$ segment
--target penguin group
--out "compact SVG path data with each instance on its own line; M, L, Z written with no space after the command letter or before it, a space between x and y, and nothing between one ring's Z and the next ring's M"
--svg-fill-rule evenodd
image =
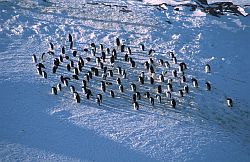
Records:
M58 95L63 91L69 94L76 103L86 102L88 100L93 101L99 106L106 102L116 98L120 100L124 99L135 110L139 110L143 106L155 108L160 107L168 107L177 108L179 100L182 100L192 92L199 88L209 91L213 91L210 80L200 84L197 78L185 74L189 71L186 63L178 60L176 53L173 51L166 51L164 57L159 59L155 57L156 50L147 47L142 43L137 47L132 47L123 43L118 37L114 39L114 45L107 47L103 44L89 43L85 47L77 48L76 42L71 34L66 35L66 44L61 45L56 49L54 44L50 41L48 51L44 52L39 60L37 55L32 55L32 60L36 67L37 74L46 79L51 77L48 74L57 79L51 87L51 94ZM205 64L204 69L204 73L211 73L210 64ZM226 103L228 107L232 107L232 98L227 98ZM138 60L138 55L143 56L143 60Z

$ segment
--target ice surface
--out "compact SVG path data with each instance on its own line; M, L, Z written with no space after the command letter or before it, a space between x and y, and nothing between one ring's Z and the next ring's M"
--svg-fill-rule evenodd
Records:
M228 13L220 17L215 17L203 12L201 7L192 12L188 6L179 5L180 1L170 1L178 6L162 6L146 5L155 1L146 1L142 3L138 1L103 1L96 3L89 1L39 1L0 1L0 64L1 104L0 161L76 161L166 161L248 161L249 155L250 120L249 115L249 83L250 73L248 69L250 24L249 18ZM139 43L144 43L147 49L153 48L156 52L153 58L170 60L166 55L167 50L175 51L178 62L184 61L188 67L186 74L191 87L191 77L199 79L199 89L191 88L191 93L183 98L177 98L177 92L172 93L178 100L178 105L176 111L168 105L156 104L156 108L152 108L147 102L143 102L139 111L132 110L128 95L113 99L105 95L106 102L101 106L97 106L93 99L77 105L74 101L69 91L65 90L57 96L50 95L50 88L56 84L59 80L57 75L51 75L50 67L53 56L46 55L45 62L48 77L46 81L36 74L35 66L31 58L32 54L36 54L40 60L41 53L48 51L50 41L54 43L57 56L62 44L67 44L66 35L72 33L77 49L83 54L82 48L87 48L91 42L103 43L105 47L113 46L114 37L120 37L123 43L130 46L133 51L138 51L131 56L140 64L149 58L139 51ZM123 68L128 68L128 76L141 72L142 68L133 69L123 64ZM233 98L234 106L231 110L224 104L227 97ZM205 91L204 81L210 81L212 85L212 92ZM204 73L204 67L208 62L211 66L212 70L210 74ZM91 86L94 93L99 92L96 81ZM128 88L128 82L136 79L132 77L125 83ZM244 12L249 12L249 7L243 7ZM59 72L67 74L62 68Z

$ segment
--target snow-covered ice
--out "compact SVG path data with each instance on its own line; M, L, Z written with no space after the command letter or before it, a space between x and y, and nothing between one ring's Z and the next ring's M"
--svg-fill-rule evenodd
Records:
M203 8L197 7L193 12L188 4L196 4L196 1L164 1L162 5L155 4L156 1L71 1L37 0L0 1L0 89L0 129L0 161L250 161L250 117L249 85L250 74L248 64L249 57L250 25L249 15L250 9L246 1L238 1L240 15L226 12L218 17L204 12ZM127 96L119 95L114 99L103 97L110 100L98 107L93 100L84 100L79 104L75 103L71 96L70 92L64 91L56 96L50 95L51 87L59 81L57 76L50 73L52 57L47 54L44 63L49 76L46 80L37 75L35 65L30 57L34 54L40 57L43 52L48 52L49 42L53 42L55 46L55 52L58 56L62 44L67 44L67 36L70 32L73 37L77 50L83 53L82 49L89 47L90 42L101 43L106 47L113 46L114 37L118 37L135 52L131 57L138 63L142 63L149 58L143 53L138 52L140 43L144 43L147 49L155 49L154 59L169 59L165 52L170 51L175 51L178 62L185 62L188 68L186 74L191 93L183 98L177 98L177 91L172 94L177 100L177 109L172 109L168 104L162 105L156 103L156 108L152 108L147 102L142 102L140 111L134 111ZM123 68L127 69L129 78L125 85L129 90L128 82L134 80L133 75L141 73L142 67L134 69L122 64ZM194 77L198 79L200 85L197 89L191 87L190 79ZM232 109L226 106L226 97L232 98L234 103ZM205 81L211 82L213 91L205 91ZM207 63L211 65L211 73L205 73L204 68ZM91 86L94 93L99 92L95 81ZM58 71L67 74L65 70Z

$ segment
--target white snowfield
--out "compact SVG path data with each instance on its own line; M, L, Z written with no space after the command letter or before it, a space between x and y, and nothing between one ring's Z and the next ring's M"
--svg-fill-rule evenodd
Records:
M250 74L249 61L250 21L249 17L250 9L247 1L237 1L239 14L225 12L217 17L212 15L199 6L193 12L188 4L196 4L196 1L162 1L156 5L155 1L81 1L27 0L13 1L0 1L0 121L0 161L130 161L250 161L250 117L249 84ZM119 75L114 70L114 77L106 79L113 84L107 87L107 92L103 94L103 101L99 107L95 102L95 96L101 92L100 85L101 77L94 76L88 85L94 95L89 101L83 95L81 89L81 81L85 75L80 74L80 80L70 80L68 85L74 85L81 98L81 103L76 103L68 87L63 86L61 91L56 95L51 95L51 87L60 82L60 75L71 76L73 71L67 72L66 65L70 62L65 60L59 67L56 74L52 74L52 61L61 54L61 47L66 46L66 55L76 62L80 54L83 58L90 57L91 61L85 63L83 74L96 64L94 58L90 53L83 52L84 47L90 49L90 45L93 41L97 46L97 56L100 56L99 44L103 44L105 48L114 48L114 38L120 38L121 42L132 49L131 57L137 66L133 68L123 60L125 53L117 52L118 58L114 64L115 68L119 66L127 71L127 78L122 80L124 87L124 94L119 92L115 80ZM137 78L141 71L145 71L145 75L149 76L142 64L151 58L155 61L154 66L158 77L162 70L166 70L165 79L172 78L172 70L178 70L178 64L173 64L172 60L167 54L168 50L174 52L178 63L185 62L187 66L185 73L188 82L179 84L179 78L173 78L173 88L172 97L176 99L177 104L175 109L171 107L170 102L165 95L167 81L160 83L158 78L152 86L147 79L143 86L138 83ZM130 83L135 83L142 94L147 91L156 96L156 85L162 85L164 93L162 97L162 104L155 99L155 106L150 105L148 99L144 98L139 101L139 110L134 110L131 101L132 92L130 88ZM48 75L46 80L36 73L36 63L31 62L33 53L37 56L38 62L42 62ZM69 32L73 37L74 49L78 51L77 57L73 57L69 47L68 36ZM43 53L50 50L49 42L54 43L54 55L45 54L44 62L40 59ZM177 93L185 84L189 86L190 92L182 97ZM171 68L160 67L156 61L162 59L171 63ZM192 86L191 78L196 78L199 85L197 89ZM234 104L231 108L227 106L226 98L232 98ZM211 73L205 73L205 64L211 65ZM205 85L207 81L212 85L211 91L206 90ZM151 49L155 50L154 56L148 56L147 52ZM146 51L142 51L138 46L142 43L146 46ZM111 98L108 92L112 89L115 93L115 98ZM107 61L108 68L112 68Z

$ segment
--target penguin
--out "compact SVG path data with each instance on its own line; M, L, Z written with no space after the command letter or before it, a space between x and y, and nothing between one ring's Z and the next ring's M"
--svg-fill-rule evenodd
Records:
M95 62L96 60L96 65L99 66L100 66L101 59L99 58L101 57L96 57Z
M159 59L158 62L160 66L163 66L164 65L164 61L161 59Z
M129 61L129 57L127 53L124 55L124 61L128 62Z
M151 58L149 58L149 62L148 60L149 64L154 64L154 60Z
M136 92L136 86L133 82L130 86L131 86L131 90L134 92Z
M70 42L70 48L72 51L73 47L73 42Z
M55 58L53 62L53 63L55 66L59 66L60 62L61 61L57 58Z
M135 110L139 110L139 106L138 102L134 101L136 102L133 102L133 109Z
M45 53L42 53L41 59L43 63L45 60Z
M104 51L104 47L103 44L100 44L99 47L100 47L100 51L103 52Z
M91 71L88 71L87 74L91 80L93 77L93 75Z
M159 85L157 87L157 93L162 93L162 87L163 86Z
M173 108L176 108L176 103L175 99L171 99L170 103Z
M63 56L60 54L59 58L60 62L63 62Z
M115 49L113 49L112 52L112 57L113 55L116 60L117 58L117 54Z
M104 92L106 92L106 86L104 81L101 81L101 90Z
M75 49L72 54L73 54L73 57L76 57L77 53L77 51Z
M163 74L160 74L159 77L160 82L164 82L164 78Z
M64 54L65 54L65 47L63 46L61 50L61 53Z
M151 56L154 54L155 50L151 49L148 51L148 55Z
M126 79L127 74L126 73L124 69L124 72L122 74L122 78L125 79Z
M86 48L84 48L83 51L87 54L89 50Z
M73 42L73 39L71 34L69 32L68 38L69 42Z
M205 85L206 85L206 89L207 91L211 91L211 84L208 82L206 82Z
M56 87L52 87L51 92L52 94L57 95L57 88Z
M168 61L165 61L164 64L166 68L170 68L170 65Z
M87 81L86 80L82 80L82 86L87 87Z
M139 75L138 80L141 84L144 84L144 78L141 76L140 77Z
M60 91L62 90L61 84L59 82L57 85L57 90Z
M131 64L133 60L130 56L128 59L129 64L130 63Z
M167 82L167 87L168 91L172 92L173 91L172 84L168 83Z
M72 75L72 78L76 80L80 80L79 79L78 75L74 75L76 74Z
M112 55L110 58L110 64L113 65L115 61L115 57Z
M129 46L127 49L129 55L133 54L132 53L131 48Z
M116 82L119 86L121 84L121 80L122 79L118 78L117 77Z
M121 52L125 52L125 45L121 45Z
M86 94L87 92L87 87L82 86L82 88L81 86L83 94Z
M189 93L189 89L188 85L185 85L183 88L183 89L185 93Z
M119 66L118 65L117 70L119 75L121 75L122 71L121 67Z
M227 98L227 106L229 107L233 107L233 102L231 98Z
M145 75L143 71L142 71L140 75L144 80Z
M110 95L113 99L115 96L114 91L112 89L110 92Z
M64 86L68 87L68 81L69 80L65 79L63 81Z
M149 70L151 74L155 73L154 67L151 65L149 66Z
M106 80L107 76L107 74L102 74L102 79L105 80Z
M80 95L76 92L74 92L74 98L76 102L76 103L80 103Z
M73 71L75 75L79 75L79 71L78 68L75 67Z
M177 77L177 71L174 69L172 72L172 76L175 77Z
M44 64L40 63L39 63L35 65L37 66L36 67L40 69L45 68Z
M177 64L177 58L175 57L172 58L173 64Z
M83 75L85 76L87 82L91 81L90 80L89 75L87 74Z
M122 94L124 91L123 84L122 86L120 83L119 88L119 90Z
M149 64L147 60L144 64L144 68L148 70L149 70Z
M186 64L183 62L182 61L179 65L181 66L183 70L186 70L187 68Z
M181 98L182 96L183 98L184 94L182 90L181 90L178 91Z
M169 91L166 92L166 97L169 99L171 99L171 92Z
M112 70L108 70L108 75L109 77L113 77L113 71Z
M143 95L147 98L151 97L150 96L150 93L148 92L147 92Z
M80 55L78 59L78 60L80 63L83 68L85 64L84 65L84 61Z
M96 51L96 47L95 43L91 43L90 45L91 49L94 49L92 50Z
M67 60L69 60L69 56L68 57L67 55L63 57Z
M172 51L168 51L170 52L167 52L170 58L174 58L175 56L173 52Z
M102 97L103 98L102 95L103 94L97 94L97 97L102 104L102 99L103 101Z
M49 45L50 45L50 49L53 50L54 50L54 46L53 43L50 42Z
M66 67L67 71L70 71L71 67L70 64L67 64Z
M75 91L75 88L72 84L70 87L71 94L72 93L76 92Z
M107 47L106 51L109 56L110 53L110 49L108 48Z
M156 98L160 104L161 102L161 96L157 94L156 97Z
M118 38L116 38L115 40L115 44L118 48L121 44L120 39Z
M91 60L91 58L89 57L87 57L85 58L87 62L90 62Z
M167 81L167 83L172 84L173 83L173 79L171 78L170 77Z
M101 99L97 98L95 100L98 106L100 106L100 100Z
M74 61L72 60L70 60L70 66L71 68L74 67Z
M184 71L184 67L181 65L183 64L179 64L178 69L179 73L182 73Z
M101 53L101 57L104 63L105 61L106 63L106 56L105 52L103 52Z
M145 47L144 44L139 44L141 50L144 51L145 51Z
M152 106L154 106L154 98L153 97L149 97L149 101Z
M133 94L132 97L132 103L135 102L136 102L136 97L137 99L136 94Z
M132 60L131 63L131 67L134 68L135 66L135 61Z
M81 73L82 69L82 65L79 60L77 63L77 68Z
M35 54L33 54L32 57L32 61L33 63L37 63L37 58Z
M96 53L97 52L93 49L91 49L90 52L93 57L95 57Z
M198 81L194 78L192 78L192 81L193 87L197 88L198 86Z
M180 78L181 83L185 83L186 82L186 78L183 74Z
M154 78L152 77L150 77L150 84L154 84Z
M211 72L211 68L209 64L206 64L205 67L205 71L206 73L210 73Z
M140 92L136 92L135 95L136 95L136 99L138 100L142 99L141 98Z
M47 73L44 71L42 71L42 74L43 78L47 79Z

